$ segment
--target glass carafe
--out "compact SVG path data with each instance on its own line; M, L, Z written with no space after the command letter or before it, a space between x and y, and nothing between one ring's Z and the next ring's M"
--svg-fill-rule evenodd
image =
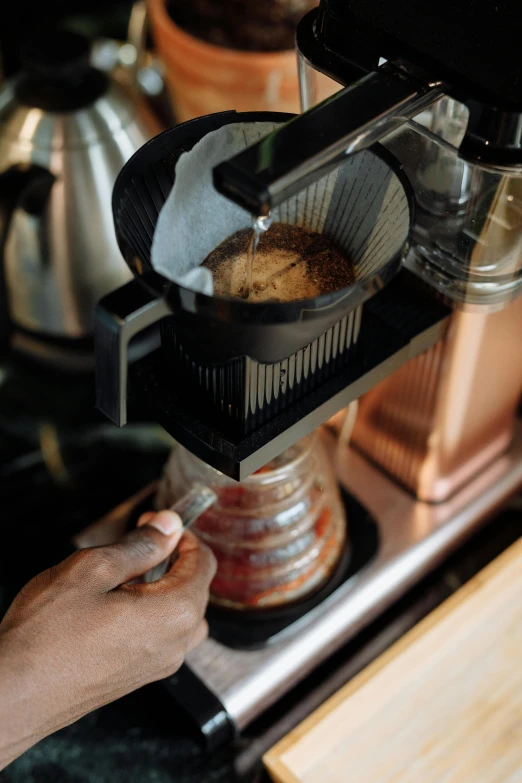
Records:
M337 565L346 544L346 525L343 507L327 455L318 437L314 434L296 443L273 461L241 483L231 480L178 445L165 468L156 503L158 508L170 507L196 481L206 483L217 495L218 501L193 524L192 530L213 550L219 566L211 588L211 603L239 610L251 610L278 607L308 596L323 585Z

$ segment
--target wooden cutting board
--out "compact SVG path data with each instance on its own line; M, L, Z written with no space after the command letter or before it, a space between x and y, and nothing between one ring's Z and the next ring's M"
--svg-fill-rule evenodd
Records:
M522 783L522 543L520 539L275 746L264 757L265 764L274 781L286 783Z

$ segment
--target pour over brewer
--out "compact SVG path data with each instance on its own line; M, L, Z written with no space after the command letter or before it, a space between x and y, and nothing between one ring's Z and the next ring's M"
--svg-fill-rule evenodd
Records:
M238 480L248 476L342 407L343 397L332 400L348 383L339 381L344 371L353 380L363 373L353 367L358 354L367 372L398 351L415 352L411 343L446 317L444 308L421 306L418 297L408 296L415 326L403 330L383 304L373 320L376 329L381 317L391 321L388 339L374 343L371 327L361 326L361 305L389 282L399 270L409 234L411 216L408 186L394 157L379 148L346 162L342 177L330 183L332 209L323 228L353 260L356 280L352 286L301 302L252 302L208 296L171 282L153 270L150 259L153 232L161 207L173 185L177 158L208 133L230 123L283 120L283 115L227 113L194 120L160 135L135 155L123 170L115 187L113 203L118 243L137 280L105 298L97 310L97 405L118 425L126 424L128 404L145 405L176 439L210 465ZM157 352L128 371L126 349L140 331L160 324ZM373 363L360 343L365 331L374 356ZM290 201L280 219L292 223L294 210Z
M189 679L202 701L196 710L179 675L166 685L196 715L205 734L218 738L243 727L386 607L486 519L522 484L522 443L515 418L522 385L522 364L517 343L521 322L518 187L520 179L520 63L499 44L510 36L509 9L500 9L490 27L470 13L468 4L438 3L433 15L426 14L426 3L412 0L405 20L380 0L322 0L320 7L305 18L297 32L304 114L281 125L267 138L215 169L215 187L256 215L277 207L349 159L368 162L368 154L384 159L402 185L414 221L386 277L377 274L353 304L363 307L356 344L336 365L327 362L344 304L334 304L331 323L314 307L309 323L300 305L298 316L253 325L238 301L234 314L245 322L243 343L227 323L227 349L238 350L264 368L263 394L271 390L267 418L250 421L243 430L225 423L217 407L238 375L222 373L216 356L207 353L217 321L227 321L207 301L158 277L150 268L150 240L159 207L172 184L177 153L166 135L140 152L116 188L114 205L119 246L141 282L105 299L99 311L99 404L116 423L123 424L134 406L148 408L187 449L231 477L244 478L356 398L362 397L353 436L356 447L336 451L336 466L346 508L353 559L341 579L313 601L264 618L261 624L245 617L239 629L230 619L210 617L211 638L187 658ZM189 344L190 330L196 336L191 357L178 349L177 379L167 371L165 349L174 354L164 328L155 353L128 369L125 353L129 342L143 326L165 322ZM279 400L279 385L266 366L290 359L295 367L306 351L315 356L313 383ZM195 368L196 376L207 379L205 416L175 390ZM284 357L252 354L263 328L276 348L287 345L304 323L307 337ZM314 69L329 75L346 88L324 103L314 107ZM174 130L185 147L223 122L223 116L203 119ZM477 53L487 51L493 31L495 63L479 62ZM199 318L209 318L204 331L196 331ZM234 305L226 303L222 309L229 319ZM371 146L379 140L386 151Z

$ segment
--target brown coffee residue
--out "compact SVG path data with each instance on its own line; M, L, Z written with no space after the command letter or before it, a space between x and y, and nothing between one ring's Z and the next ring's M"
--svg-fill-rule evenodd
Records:
M312 298L349 286L355 282L355 271L352 263L333 241L320 234L298 226L274 222L271 227L261 236L254 261L252 290L248 301L288 301ZM252 234L252 229L246 228L232 234L208 255L203 264L213 272L214 291L217 296L241 297L244 283L248 245Z

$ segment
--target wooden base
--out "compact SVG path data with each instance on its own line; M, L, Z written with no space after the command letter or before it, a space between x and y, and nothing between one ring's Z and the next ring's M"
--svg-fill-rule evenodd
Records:
M473 783L522 782L522 538L430 615L267 753L264 760L273 780L279 783Z

